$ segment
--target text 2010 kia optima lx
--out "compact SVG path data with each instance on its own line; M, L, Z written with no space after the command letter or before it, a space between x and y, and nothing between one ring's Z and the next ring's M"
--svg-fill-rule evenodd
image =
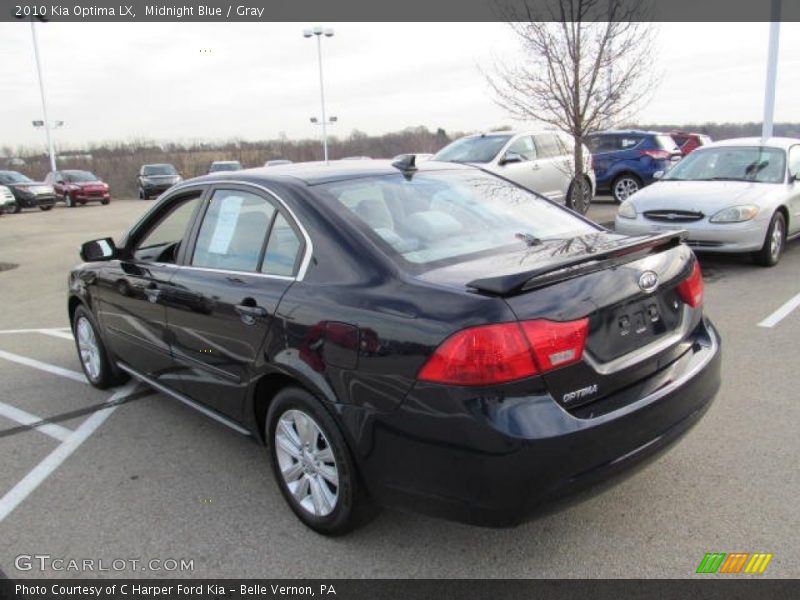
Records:
M374 506L399 506L476 524L507 525L518 523L546 504L605 480L665 448L699 419L719 388L719 337L702 311L703 284L696 258L675 233L633 238L614 234L512 183L472 167L409 160L397 163L374 161L292 165L204 176L172 187L116 244L110 239L87 242L69 280L69 313L84 371L95 387L107 387L130 375L267 444L276 479L291 509L309 526L323 533L343 533L372 514Z

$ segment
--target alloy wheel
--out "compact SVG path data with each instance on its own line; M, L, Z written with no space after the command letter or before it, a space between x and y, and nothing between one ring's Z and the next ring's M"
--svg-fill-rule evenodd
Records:
M296 503L312 516L323 517L332 513L336 507L339 497L339 473L331 445L318 423L310 415L300 410L292 409L285 412L278 421L274 435L274 447L281 475L284 482Z
M772 231L770 242L770 255L776 262L782 250L783 240L783 221L776 218Z
M630 196L639 190L639 186L638 182L631 178L625 177L616 182L614 189L614 197L621 202L625 200Z
M80 358L86 372L93 381L99 379L101 367L100 350L93 327L87 318L83 317L79 317L76 327L76 332Z

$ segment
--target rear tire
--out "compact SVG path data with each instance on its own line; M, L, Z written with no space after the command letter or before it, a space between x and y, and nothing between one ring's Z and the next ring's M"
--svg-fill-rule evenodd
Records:
M13 214L17 214L21 212L22 208L20 203L21 202L17 201L14 206L13 210L12 211Z
M44 206L40 205L39 208L42 211L48 211L52 209L54 205L50 204L52 205L46 205Z
M592 190L591 181L584 176L582 184L576 185L579 182L573 181L570 185L567 197L567 207L581 215L585 215L591 205L592 199Z
M617 203L621 203L637 191L642 188L642 181L636 176L632 174L627 173L620 175L613 180L611 187L612 196Z
M124 382L127 376L113 369L107 350L99 334L99 330L91 312L83 306L78 306L74 312L72 327L79 359L83 371L91 385L99 389L106 389Z
M766 233L764 243L762 247L759 251L753 253L753 258L756 263L762 266L769 267L775 266L779 261L785 247L786 237L786 228L784 215L779 211L773 215Z
M273 472L282 494L292 510L305 525L323 535L341 535L350 531L376 514L374 505L368 500L365 489L357 473L350 451L335 421L322 404L311 394L297 387L288 387L279 392L271 402L267 416L265 429Z
M143 200L147 200L148 198L148 196L144 189L140 187L139 190L138 195L139 193L139 199Z

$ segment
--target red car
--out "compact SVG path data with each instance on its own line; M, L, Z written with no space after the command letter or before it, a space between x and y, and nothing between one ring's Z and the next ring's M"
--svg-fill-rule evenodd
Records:
M54 187L57 199L63 201L67 207L73 207L79 204L83 205L89 202L99 202L104 205L109 204L111 198L108 184L105 183L92 173L84 170L63 170L49 173L44 181Z
M708 144L712 142L712 139L707 135L703 134L673 131L669 135L671 136L680 149L683 156L687 155L697 148Z

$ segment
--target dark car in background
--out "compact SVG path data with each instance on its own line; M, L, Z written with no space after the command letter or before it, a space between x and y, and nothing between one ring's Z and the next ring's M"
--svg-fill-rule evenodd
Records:
M692 133L680 131L671 131L669 134L677 144L683 156L690 154L694 150L698 148L712 143L712 138L708 135L696 133Z
M67 207L74 207L79 204L84 205L88 202L99 202L104 205L108 205L111 199L109 186L93 173L85 170L74 170L70 169L48 173L44 181L53 186L58 200L63 201Z
M610 130L589 134L585 141L592 154L598 192L610 193L619 204L640 189L656 180L659 175L664 173L680 160L682 154L680 149L672 138L667 134L657 132L637 130Z
M14 196L16 201L13 212L19 212L24 208L38 208L43 211L47 211L53 208L56 201L55 191L53 186L43 182L37 182L22 174L16 171L4 170L0 170L0 184L9 188Z
M70 271L68 309L82 368L92 385L105 389L129 374L236 430L266 443L276 482L289 506L306 525L325 534L342 534L372 515L375 505L400 506L470 523L503 526L516 524L557 499L579 492L656 456L696 423L708 408L720 384L719 337L703 311L703 283L698 263L678 231L633 238L615 234L531 191L474 167L433 161L392 163L374 160L292 165L198 178L171 188L116 244L110 237L85 243L80 253L85 262Z
M242 170L243 168L242 164L238 161L214 161L209 165L208 174L223 171L235 171Z
M184 180L172 164L147 164L140 167L137 178L138 190L138 198L146 200L151 197L159 195L177 183Z

